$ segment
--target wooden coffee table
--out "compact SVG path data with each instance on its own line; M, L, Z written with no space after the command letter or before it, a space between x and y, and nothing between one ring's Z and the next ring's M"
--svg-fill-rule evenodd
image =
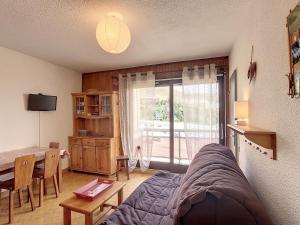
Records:
M110 205L105 203L110 199L117 194L118 196L118 205L122 204L123 198L123 189L126 184L127 183L115 181L112 186L112 187L105 191L92 201L89 201L77 198L78 197L74 196L60 203L60 206L64 208L63 215L64 221L64 225L71 225L71 211L77 212L85 215L85 225L92 225L96 222L102 217L111 209L117 208L117 206ZM100 212L97 218L93 218L95 213L98 208Z

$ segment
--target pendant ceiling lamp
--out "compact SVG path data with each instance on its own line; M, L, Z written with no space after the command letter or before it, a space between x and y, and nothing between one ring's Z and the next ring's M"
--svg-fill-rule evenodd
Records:
M127 49L129 45L131 40L131 36L129 28L123 20L123 18L120 14L116 13L108 13L106 17L101 21L99 23L97 26L96 31L96 37L97 41L101 48L107 52L114 54L118 54L121 53Z

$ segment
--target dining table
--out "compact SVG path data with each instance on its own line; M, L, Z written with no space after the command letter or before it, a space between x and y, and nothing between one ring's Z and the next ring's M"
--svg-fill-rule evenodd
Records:
M44 147L30 146L32 147L28 147L14 150L6 151L0 153L0 176L12 173L14 170L15 159L22 156L26 155L30 155L34 154L36 159L36 165L42 164L44 162L45 158L45 154L49 149L49 147ZM62 192L62 170L61 159L67 154L67 150L60 150L60 158L57 169L57 175L59 192Z

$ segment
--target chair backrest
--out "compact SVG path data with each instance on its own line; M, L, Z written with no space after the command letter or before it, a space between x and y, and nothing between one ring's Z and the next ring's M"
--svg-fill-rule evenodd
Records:
M31 184L32 182L32 177L34 168L35 160L35 155L25 155L27 156L22 156L15 159L15 167L14 171L15 181L14 187L16 191L17 190L23 187L25 187Z
M49 144L49 148L52 148L59 149L59 143L57 142L50 142Z
M60 157L60 153L59 149L51 148L53 149L48 150L45 154L45 165L44 174L44 178L48 178L53 176L56 173Z

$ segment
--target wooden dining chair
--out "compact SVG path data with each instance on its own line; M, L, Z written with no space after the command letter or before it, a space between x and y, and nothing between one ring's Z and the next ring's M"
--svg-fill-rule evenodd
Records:
M52 178L53 180L55 191L56 196L57 198L59 194L57 178L56 174L58 165L60 158L60 154L59 149L52 148L45 153L45 161L44 168L35 168L33 173L33 177L35 178L39 178L40 180L40 187L39 200L39 204L40 208L43 204L44 192L44 183L45 179Z
M52 149L59 149L60 144L57 142L50 142L49 144L49 148ZM45 165L44 162L41 164L39 164L35 166L35 168L44 169ZM47 187L46 178L44 181L44 194L47 194Z
M14 178L0 182L0 192L2 188L3 189L9 190L9 223L13 223L13 218L14 198L14 194L17 190L18 191L19 197L19 204L21 208L23 206L23 202L22 189L26 187L27 187L31 204L32 211L35 210L35 205L33 196L32 185L32 177L34 168L35 160L35 155L28 155L26 156L19 157L15 159L14 176Z

